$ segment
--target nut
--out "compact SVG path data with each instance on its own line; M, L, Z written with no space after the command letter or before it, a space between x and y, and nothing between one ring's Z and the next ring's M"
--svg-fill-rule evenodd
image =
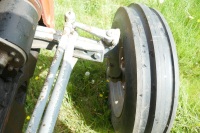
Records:
M94 56L95 59L101 59L101 54L99 53L95 53Z
M11 71L15 68L13 66L8 66L8 71Z
M16 53L15 52L11 52L10 55L11 57L15 57L16 55Z
M19 58L15 58L14 60L17 64L18 62L19 64L20 60Z
M113 34L112 30L108 30L106 33L107 36L112 37L113 35Z

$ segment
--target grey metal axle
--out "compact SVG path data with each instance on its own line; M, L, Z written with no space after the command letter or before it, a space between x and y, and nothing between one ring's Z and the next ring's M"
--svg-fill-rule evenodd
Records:
M56 75L56 73L58 69L66 46L65 42L66 38L62 37L64 38L61 38L61 42L59 44L57 49L51 66L48 74L43 87L39 97L33 113L28 126L26 133L33 133L37 132L38 127L47 102L52 86Z
M73 39L72 39L67 46L65 50L64 58L63 61L59 75L54 89L52 93L51 98L49 102L48 106L44 115L44 117L40 128L39 133L52 133L57 119L58 115L66 89L71 73L72 70L77 61L77 59L75 58L73 58L74 45L73 44Z
M46 41L43 45L48 45L47 41L48 42L54 42L59 43L54 59L51 66L43 88L41 93L39 97L34 111L28 126L26 133L35 133L39 131L41 133L52 133L56 122L61 105L69 79L72 70L77 61L77 58L81 58L90 60L94 61L103 62L104 55L110 51L116 46L119 41L120 32L119 29L115 29L105 30L93 27L88 26L80 23L75 23L75 14L72 12L68 12L66 15L66 21L63 34L60 34L53 29L45 27L38 26L36 30L35 37L33 38ZM82 37L79 37L74 28L79 28L94 35L99 37L102 40L98 41ZM53 83L55 79L55 76L63 56L64 52L64 57L62 61L62 64L57 81L52 93L51 97L49 96L52 88ZM43 48L43 46L33 44L33 48ZM46 103L49 97L50 100L45 112ZM42 116L44 113L44 117Z
M56 114L58 115L58 111L59 111L61 104L62 99L63 101L63 96L59 96L55 93L57 92L62 95L63 91L65 91L72 69L75 64L77 60L78 59L72 59L73 55L74 47L74 43L77 38L77 34L74 32L72 35L70 30L72 25L72 24L68 22L66 22L67 24L64 30L65 31L61 38L60 42L50 69L49 73L47 77L43 88L38 99L37 103L30 121L28 127L26 131L26 133L36 133L38 129L47 101L49 97L56 73L60 64L64 51L65 51L60 73L58 78L57 83L52 94L52 96L50 102L47 107L47 112L45 116L43 121L45 122L46 118L49 118L50 113L51 115L52 113L54 117L55 118L47 121L49 122L45 125L51 124L51 128L45 129L46 131L44 132L51 132L54 128L57 117ZM45 29L47 33L53 33L54 31L50 29ZM41 128L45 126L43 126L39 129L43 130L45 128ZM57 101L56 104L55 104L51 102Z

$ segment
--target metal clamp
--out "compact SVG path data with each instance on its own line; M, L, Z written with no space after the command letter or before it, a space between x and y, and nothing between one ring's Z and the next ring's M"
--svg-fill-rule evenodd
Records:
M105 30L90 26L77 22L75 23L74 24L74 28L79 28L96 36L100 38L101 38L102 41L106 43L105 44L109 46L116 45L118 44L120 36L120 30L118 29L113 29Z

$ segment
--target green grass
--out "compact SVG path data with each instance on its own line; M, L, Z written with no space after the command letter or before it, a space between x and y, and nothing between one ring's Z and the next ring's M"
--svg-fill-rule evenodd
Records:
M180 76L180 89L179 104L176 119L173 127L172 132L177 133L196 133L200 132L200 57L200 4L199 0L166 0L163 4L159 4L156 0L140 0L136 1L130 0L87 0L83 1L77 0L55 0L56 29L62 29L64 22L64 14L68 9L73 9L76 14L77 21L109 30L112 24L112 20L117 9L121 6L126 6L133 2L138 2L143 3L160 11L165 16L171 28L176 44L179 58ZM96 63L88 61L79 60L74 69L67 89L68 90L62 105L55 129L55 133L85 133L83 132L93 133L97 132L102 133L114 132L110 120L110 112L108 106L108 89L106 85L106 77L105 75L106 67L105 63ZM31 115L34 105L41 90L44 80L53 57L53 53L42 49L35 73L30 83L26 109L28 115ZM89 35L81 32L82 36L93 37ZM90 76L85 76L85 72L90 72Z

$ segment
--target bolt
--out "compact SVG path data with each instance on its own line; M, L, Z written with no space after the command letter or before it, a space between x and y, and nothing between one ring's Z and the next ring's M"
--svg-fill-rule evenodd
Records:
M70 22L71 23L75 22L76 16L75 18L75 13L73 11L69 11L65 13L65 22Z
M10 55L10 56L14 57L16 54L15 52L11 52Z
M11 71L15 68L13 66L8 66L8 71Z
M125 89L125 87L126 86L122 85L122 88Z
M20 60L19 58L15 58L14 60L17 64L18 62L19 64Z
M112 37L113 35L112 31L110 30L109 29L106 33L107 36Z
M95 53L94 56L95 59L101 59L101 54L99 53Z
M7 53L1 53L1 50L0 53L0 66L4 68L4 66L5 68L7 64L9 61L9 57Z

